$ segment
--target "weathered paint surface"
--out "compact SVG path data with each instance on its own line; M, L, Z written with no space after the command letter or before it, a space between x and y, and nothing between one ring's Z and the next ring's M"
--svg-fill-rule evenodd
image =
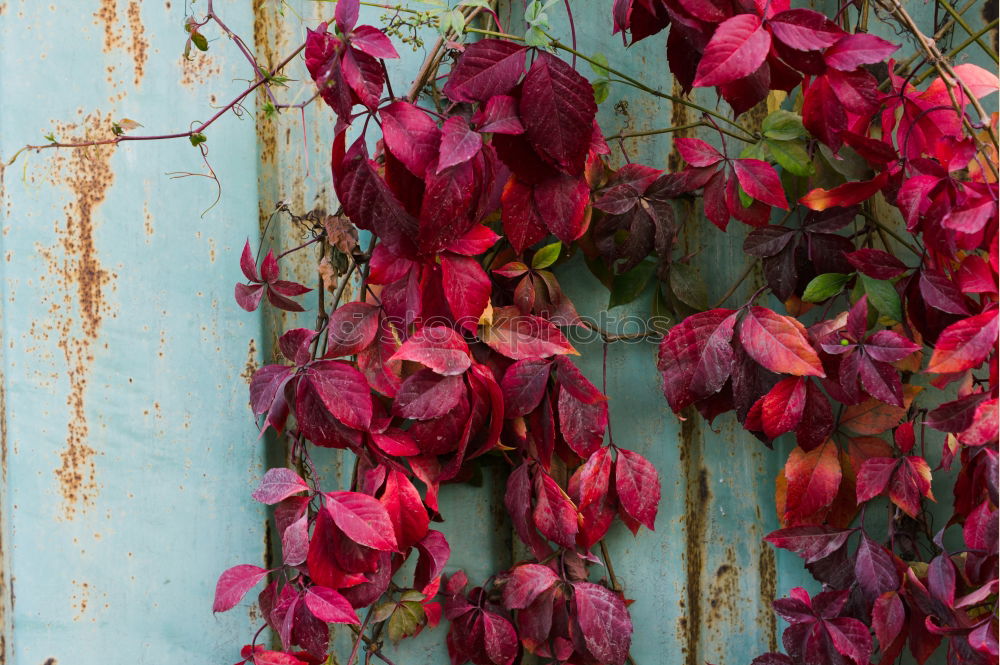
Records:
M279 441L258 439L246 406L246 381L260 363L273 361L276 336L292 325L312 325L316 313L248 315L237 308L231 297L241 243L267 229L265 245L288 248L308 238L282 214L267 224L280 201L297 213L336 209L327 171L332 113L319 103L269 119L248 99L246 115L226 118L209 130L210 160L225 188L219 204L201 216L216 197L214 183L204 178L168 179L167 171L205 172L198 153L183 141L25 155L0 175L2 299L0 421L0 663L16 664L134 662L230 662L258 624L249 604L214 618L210 610L215 578L223 568L246 561L268 565L275 555L272 524L248 494L265 465L281 464L286 454ZM660 470L663 496L655 533L632 535L617 525L608 540L617 578L631 599L636 631L632 653L637 663L739 664L777 645L779 626L768 606L775 596L810 580L797 559L773 552L760 538L774 527L773 482L790 444L770 453L726 416L709 426L693 414L683 422L669 412L660 392L654 343L612 344L607 353L607 382L615 442L649 456ZM225 37L213 41L209 53L182 60L184 1L88 0L61 7L19 0L0 0L0 158L51 131L60 139L108 136L111 122L131 117L151 132L182 130L239 91L248 66ZM463 567L476 584L520 556L503 512L503 472L490 467L480 487L445 487L440 501L453 556L447 572ZM253 43L264 66L277 64L330 9L325 2L215 1L230 27ZM663 65L662 39L652 38L621 54L605 4L576 2L579 49L609 54L612 64L666 92L679 92ZM714 303L745 265L740 224L723 236L707 223L695 223L680 240L690 250L705 246L695 260ZM698 120L691 110L614 85L600 116L608 135L678 125ZM559 272L582 314L595 316L606 307L606 293L577 258ZM446 663L443 628L386 649L398 664ZM624 140L629 158L663 169L680 165L667 136ZM318 458L325 487L347 487L353 459L331 452ZM425 53L402 47L403 66L390 70L395 91L406 90ZM301 60L285 71L293 80L281 101L297 103L311 95ZM602 379L602 345L582 342L580 365L592 380ZM287 268L291 277L313 286L318 278L314 256L304 252ZM614 317L646 316L650 298L612 311ZM761 281L754 273L730 303L741 302ZM362 19L374 23L381 12L366 8ZM345 635L336 636L344 656L350 647ZM752 110L744 121L759 122L763 114Z

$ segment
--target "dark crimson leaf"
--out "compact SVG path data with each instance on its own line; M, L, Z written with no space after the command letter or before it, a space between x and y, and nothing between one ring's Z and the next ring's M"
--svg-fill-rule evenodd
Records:
M398 549L392 523L388 513L379 501L368 495L356 492L339 491L325 494L324 508L338 528L351 540L360 545L382 551L394 551Z
M899 459L882 457L876 457L865 460L857 474L857 497L859 503L888 492L889 499L914 519L921 511L920 501L924 497L934 500L931 490L931 471L926 461L922 457L908 456Z
M587 458L603 443L605 430L608 424L608 409L606 401L587 403L579 400L569 390L562 388L559 393L558 406L560 432L571 449L583 458Z
M588 458L584 464L580 466L570 481L569 486L571 495L575 498L581 511L591 504L601 500L608 494L611 468L611 461L609 448L600 448Z
M856 69L862 65L882 63L900 47L874 35L863 33L845 35L824 52L824 59L828 66L841 70L848 71Z
M856 555L855 568L855 577L868 603L873 603L883 593L898 590L901 580L890 553L885 548L871 540L867 535L863 533Z
M776 384L772 389L763 399L761 417L765 435L772 439L797 428L803 417L806 402L808 381L801 377L785 379Z
M257 566L246 564L232 567L221 574L217 582L213 607L213 612L224 612L236 606L249 590L255 586L267 575L268 571Z
M392 414L405 418L420 420L429 420L443 416L456 407L465 393L465 385L461 376L453 375L443 376L430 369L423 369L407 378L400 387L392 406Z
M440 256L444 293L457 324L471 332L476 332L480 318L488 305L492 284L479 262L472 258L453 254L444 254Z
M321 401L324 407L338 420L348 427L365 430L371 422L372 412L371 394L364 376L349 364L333 360L320 360L308 366L299 379L300 390L304 387L310 388Z
M255 260L249 244L248 239L241 254L240 263L241 270L246 278L251 282L260 282L261 280L258 276Z
M425 326L412 335L389 360L408 360L422 364L441 375L448 376L463 374L472 364L468 346L460 335L450 328L443 326Z
M503 589L504 606L509 609L523 609L531 605L539 595L554 585L559 579L553 570L547 566L536 564L525 564L516 567L507 577Z
M631 643L632 623L625 605L619 596L605 587L589 582L580 581L573 583L573 605L584 643L590 654L599 661L613 665L623 665L628 655Z
M515 135L523 134L525 130L518 114L518 103L516 98L508 95L494 95L473 117L473 121L476 125L479 132Z
M429 517L418 492L405 474L396 470L390 470L387 475L383 493L379 498L380 503L385 507L393 526L397 544L400 550L406 550L423 539L428 534Z
M964 432L972 426L979 405L990 398L988 393L973 393L952 401L942 404L929 413L926 422L931 427L940 431L953 433Z
M815 351L807 340L804 328L796 319L778 314L764 307L754 306L747 313L740 326L740 341L747 354L765 368L778 373L785 373L800 376L825 376L821 363Z
M405 165L408 170L418 177L423 177L429 167L437 162L439 145L441 141L441 132L429 115L411 103L403 101L397 101L380 110L379 115L382 122L383 139L390 152Z
M892 644L903 629L906 616L903 602L895 591L887 591L875 600L872 612L872 626L878 639L880 647L884 651Z
M535 506L532 514L534 522L543 535L563 547L571 549L575 546L575 536L578 530L577 511L572 502L555 480L543 471L539 470L535 476L534 483Z
M763 29L760 18L752 14L741 14L727 19L719 25L705 49L698 67L693 85L697 87L715 86L738 80L756 71L765 62L771 43L770 34Z
M523 252L526 248L543 239L547 234L547 227L536 206L534 198L534 188L512 176L505 186L501 197L503 229L510 243L518 253Z
M414 586L419 589L423 589L434 580L440 576L450 556L450 547L444 535L438 531L430 530L416 546L419 554L415 571Z
M813 563L828 556L844 545L855 529L839 529L825 525L808 525L796 527L786 528L771 533L764 539L776 546L794 552L804 559L806 563Z
M827 398L819 387L813 381L807 383L806 396L806 403L803 411L803 415L796 430L796 439L800 448L807 452L819 446L827 440L832 433L835 425L833 411Z
M288 497L303 491L308 491L309 487L299 475L290 469L286 468L272 468L266 472L259 485L252 494L253 498L262 503L270 505L278 503Z
M243 309L249 312L255 311L259 306L260 302L266 287L262 284L254 284L250 285L239 283L235 285L235 291L234 296L239 306Z
M494 665L511 665L518 654L518 636L514 628L507 619L497 614L487 611L483 611L483 639L486 653Z
M512 41L497 39L484 39L467 45L463 53L452 69L442 92L453 101L464 102L486 101L495 95L506 94L515 86L524 72L526 48Z
M586 219L585 214L590 192L586 180L564 174L560 174L547 179L535 186L533 193L534 206L539 216L554 235L565 243L571 243L582 235L586 229Z
M606 396L598 390L566 356L558 356L554 359L557 372L557 379L562 389L568 390L576 399L588 404L594 404L606 401Z
M338 30L345 35L351 32L354 28L357 22L359 16L360 4L359 0L346 0L338 2L335 8L335 19Z
M323 586L314 586L307 589L305 593L305 603L311 613L317 618L327 623L361 624L352 606L341 594L334 590Z
M548 361L530 360L521 360L516 362L507 369L501 382L504 397L505 413L508 417L518 417L526 415L537 407L545 393L552 364Z
M251 379L250 386L250 403L253 413L257 415L269 412L276 397L280 397L279 392L294 370L293 367L282 365L265 365L256 371Z
M544 539L537 533L532 515L532 492L531 469L527 463L523 463L514 470L508 478L505 494L504 503L515 531L522 542L526 543L535 555L540 558L545 556L549 549Z
M369 25L359 26L352 32L350 42L353 47L374 58L387 59L394 59L400 57L389 39L381 30Z
M897 333L887 330L877 332L867 339L864 344L865 352L875 360L889 363L899 361L918 351L921 347Z
M821 13L807 9L791 9L775 15L767 22L772 34L780 41L792 48L801 51L817 51L833 45L845 34L843 30Z
M352 48L347 48L343 53L341 64L344 79L364 106L371 110L376 110L385 84L384 73L377 59L359 50Z
M857 353L846 357L841 369L842 373L847 362L857 360L858 372L862 385L869 394L878 399L889 404L899 407L903 406L902 384L897 370L887 363L874 361L867 356L856 357Z
M673 411L678 412L696 401L717 393L723 387L733 370L734 356L731 341L736 320L735 310L716 309L691 316L673 327L660 343L658 359L658 368L663 375L663 391Z
M879 280L889 280L903 273L908 268L898 258L881 250L864 248L845 254L845 258L860 272Z
M522 315L514 308L499 308L494 311L493 325L483 328L480 336L483 342L502 355L515 360L545 358L549 356L576 352L558 329L550 321L531 315Z
M351 302L340 306L332 313L328 322L328 334L326 357L338 357L356 354L368 346L375 340L379 324L379 310L377 306L362 302Z
M634 452L619 448L615 466L615 487L622 509L631 517L651 530L655 530L655 522L660 496L660 482L655 467L643 456Z
M468 161L479 152L483 144L481 135L471 129L465 119L460 116L451 116L442 127L442 136L440 146L440 154L436 170L438 174L445 169Z
M967 316L971 314L964 299L963 295L956 284L938 272L927 270L920 271L919 286L920 292L927 304L947 313L963 316Z
M677 149L684 160L690 165L694 167L705 167L714 165L723 160L724 156L720 153L712 146L701 139L678 137L673 140L673 144Z
M569 174L576 174L582 171L589 147L593 124L597 109L590 83L565 62L543 51L539 52L524 80L519 112L525 127L527 136L540 155ZM503 90L493 90L495 95Z
M802 113L804 126L810 133L835 150L839 150L842 143L841 134L847 127L847 117L843 106L831 87L827 76L821 75L816 78L805 91ZM827 198L812 205L805 201L800 201L814 210L823 210L831 206L850 204L837 202L842 198L846 200L850 197L842 196L846 191L834 193L819 188L812 193L817 199L821 191ZM868 197L864 196L860 200Z

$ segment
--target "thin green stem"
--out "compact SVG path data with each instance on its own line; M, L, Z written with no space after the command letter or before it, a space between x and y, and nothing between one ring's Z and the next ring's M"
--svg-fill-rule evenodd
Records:
M985 53L996 63L1000 63L997 52L981 38L981 33L975 33L971 27L962 16L947 0L936 0L937 4L941 6L963 29L967 34L971 36Z
M688 124L658 129L635 132L630 132L626 133L622 132L604 137L606 141L640 137L656 135L670 133L687 129L704 126L704 122L697 122Z
M973 43L977 41L977 38L982 36L997 28L1000 23L1000 18L996 18L975 34L970 36L965 40L950 50L945 56L946 58L953 59L963 50ZM914 79L914 85L919 85L931 75L937 71L932 68L922 73Z

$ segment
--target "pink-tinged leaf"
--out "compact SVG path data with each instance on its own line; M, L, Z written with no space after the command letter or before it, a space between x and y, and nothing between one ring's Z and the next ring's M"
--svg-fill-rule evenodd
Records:
M571 495L577 499L577 503L581 511L593 503L603 500L608 493L612 463L609 448L600 448L588 458L584 464L580 466L571 479L569 484Z
M472 117L478 132L514 135L524 134L525 130L518 114L518 103L516 98L508 95L495 95L489 99L485 105Z
M857 665L869 665L872 651L871 633L869 627L857 619L849 618L835 618L823 622L834 648L840 654L847 657Z
M824 52L824 59L827 65L836 69L846 71L851 71L863 65L880 63L888 59L890 55L900 47L874 35L865 33L858 33L845 35Z
M344 79L364 106L373 111L377 108L384 86L384 73L378 60L363 52L353 48L348 48L344 51L341 63Z
M379 500L385 507L392 522L399 549L404 551L423 539L428 534L429 516L418 492L406 475L396 470L390 470L386 479L385 489Z
M673 139L673 144L678 150L682 158L690 165L694 167L705 167L713 165L723 160L724 156L708 143L700 139L678 137Z
M998 415L998 400L995 398L979 404L976 408L972 425L959 434L959 439L962 444L969 446L981 446L998 441L998 423L1000 419Z
M400 417L418 420L428 420L441 417L456 407L465 393L465 385L461 376L455 375L443 376L428 369L423 369L407 378L401 386L392 405L392 413Z
M862 248L844 255L848 262L861 273L878 280L889 280L902 274L908 268L898 258L884 251L868 248Z
M483 638L483 645L486 653L493 665L512 665L518 653L518 638L517 633L509 621L501 615L484 610L482 614Z
M839 529L825 525L806 525L782 529L772 532L764 539L777 547L794 552L804 559L807 564L823 559L842 547L854 530L850 529Z
M564 356L559 356L554 360L557 371L557 379L562 389L569 391L576 399L588 404L594 404L606 401L606 396L597 389L576 366L571 360Z
M420 454L421 450L410 435L405 431L395 428L391 428L385 433L371 433L373 443L381 450L385 453L392 456L411 456Z
M803 520L832 505L841 482L842 472L836 444L829 439L825 444L807 453L798 448L794 449L788 459L784 472L787 484L786 505L786 520L794 525Z
M418 553L418 559L414 575L414 588L422 589L440 576L450 556L450 547L444 535L438 531L430 530L416 546Z
M788 206L779 177L773 167L769 163L754 159L737 159L732 162L733 169L741 187L751 197L766 204L788 210Z
M766 436L772 439L797 428L803 417L807 392L807 380L800 377L785 379L776 384L764 398L762 405L762 422Z
M920 350L920 346L899 334L888 330L883 330L877 332L867 339L864 345L866 354L875 360L890 363L899 361Z
M213 607L213 612L224 612L236 606L249 590L255 586L268 574L267 570L253 565L246 564L235 566L223 572L217 582Z
M903 629L906 617L904 604L896 591L887 591L878 597L874 603L872 613L872 625L880 646L885 651L893 642Z
M939 272L931 270L924 270L920 271L919 286L920 293L923 297L926 304L947 313L965 316L971 315L964 297L955 283Z
M807 340L804 329L798 321L790 317L780 315L764 307L754 306L747 313L740 326L740 341L748 355L765 368L774 372L802 376L825 376L819 357Z
M884 171L870 181L850 182L838 186L830 190L819 188L813 189L798 201L812 210L821 211L834 206L847 207L869 199L884 187L888 181L888 174Z
M577 509L556 481L543 471L539 469L535 476L534 483L535 506L532 514L534 522L543 535L563 547L571 549L575 546L575 538L578 528Z
M586 207L589 202L590 189L585 179L563 174L559 174L545 180L534 187L533 197L535 208L540 218L554 235L566 244L571 243L580 237L587 229Z
M286 332L279 338L278 345L283 355L289 360L299 365L306 365L311 359L310 345L317 336L317 332L307 328L296 328Z
M517 83L524 72L526 48L509 40L493 39L485 39L469 44L452 69L442 92L450 99L457 102L467 102L486 101L494 95L507 94Z
M969 318L961 320L947 327L938 338L927 372L934 373L953 373L962 372L979 366L990 352L996 349L998 336L998 310L994 309Z
M469 257L446 253L441 256L442 282L445 296L458 325L467 330L474 333L478 327L479 321L488 304L492 288L491 280L478 261Z
M974 96L979 99L1000 90L1000 81L996 74L971 63L966 63L953 66L953 70L957 76L969 89ZM938 104L949 104L950 100L947 90L948 86L940 78L936 78L921 96ZM961 95L963 91L955 90L955 94ZM963 97L959 95L958 99L965 101Z
M271 407L279 391L295 369L284 365L265 365L256 371L251 379L250 386L250 403L253 413L257 415L267 412Z
M587 458L602 445L608 422L608 409L606 401L588 403L578 400L568 389L562 388L559 393L558 406L560 432L570 448L582 458Z
M251 282L260 282L257 271L255 259L250 247L248 239L241 254L240 263L241 270L246 278Z
M341 594L334 590L323 586L314 586L307 589L305 593L305 603L310 612L319 619L327 623L353 624L358 625L360 622L354 609L348 601Z
M290 654L277 651L263 650L253 654L253 661L254 665L306 665L306 662Z
M451 116L442 127L442 134L439 157L436 170L437 174L445 169L468 161L479 152L483 144L481 135L469 127L467 122L462 116Z
M475 225L470 230L447 246L446 250L450 252L464 256L475 256L485 252L494 246L500 240L500 236L484 225Z
M379 501L368 495L355 492L340 491L325 494L325 509L339 529L351 540L360 545L383 551L397 551L397 544L392 523L388 513Z
M856 579L861 590L868 602L873 602L883 593L897 590L902 582L890 554L885 548L871 540L867 535L863 534L856 554L854 569Z
M635 452L619 448L615 466L615 487L622 508L631 517L651 530L655 530L655 522L660 496L660 481L655 467L643 456Z
M444 326L425 326L412 335L389 360L407 360L422 364L440 374L446 376L463 374L471 365L468 346L462 337L452 329Z
M872 396L884 402L899 407L903 406L902 384L897 370L887 363L873 361L869 356L858 356L856 359L852 353L841 366L842 371L848 361L857 361L858 372L862 386Z
M736 318L734 310L715 309L688 317L673 327L660 343L657 367L663 376L663 391L672 410L678 412L696 401L710 396L722 389L732 372L734 365L734 354L731 344Z
M564 61L545 52L539 52L524 80L519 112L526 129L526 135L535 149L546 160L570 174L577 174L582 171L589 147L593 124L597 109L591 84Z
M234 297L240 307L246 311L253 312L258 308L265 289L264 284L254 284L250 285L239 283L235 285Z
M547 566L539 564L525 564L516 567L506 578L503 588L503 597L504 607L511 609L523 609L531 605L538 596L558 582L559 578L553 570Z
M954 606L956 589L956 573L955 566L949 555L942 553L935 557L930 563L927 571L928 589L933 597L948 607Z
M580 581L573 583L573 601L575 616L585 645L590 654L600 662L612 665L622 665L627 658L630 648L633 627L626 606L618 595L606 588L594 583Z
M439 145L441 141L441 132L428 114L409 102L398 101L380 110L379 115L382 122L383 139L390 152L406 166L416 177L424 177L428 167L437 161Z
M359 0L341 0L337 2L335 9L335 19L337 28L341 33L345 35L351 32L357 23L359 15L360 5Z
M252 494L253 499L265 504L273 505L293 495L310 489L304 480L295 472L287 468L272 468L266 472L259 485Z
M285 528L282 534L282 560L285 565L296 566L306 561L309 548L308 515L304 513L301 517L293 522Z
M831 46L846 34L842 29L821 13L807 9L792 9L780 13L772 17L768 22L772 34L781 42L794 49L801 51L817 51Z
M261 277L263 281L269 283L275 281L279 277L280 271L277 259L274 255L273 250L269 250L261 264Z
M310 364L301 375L300 386L309 385L332 416L348 427L361 430L365 429L370 425L372 414L372 403L370 390L364 376L350 365L341 361L329 360L321 360Z
M375 27L367 25L357 26L351 35L350 44L355 48L374 58L387 59L394 59L400 57L388 36Z
M340 306L331 314L328 324L328 334L327 349L325 357L337 357L353 355L370 345L374 341L378 331L379 319L379 311L378 307L369 303L359 302L351 302Z
M530 360L522 360L516 362L507 369L501 382L501 388L503 392L505 408L505 416L510 417L518 417L526 415L537 407L545 393L552 364L548 361Z
M540 317L520 314L516 309L507 307L495 309L493 325L483 328L480 336L483 342L502 355L515 360L528 359L540 359L555 355L572 353L576 352L559 330L549 321Z
M761 18L751 14L741 14L730 18L719 25L708 44L698 66L693 86L698 87L716 86L738 80L756 71L765 61L771 45L771 35L762 28Z

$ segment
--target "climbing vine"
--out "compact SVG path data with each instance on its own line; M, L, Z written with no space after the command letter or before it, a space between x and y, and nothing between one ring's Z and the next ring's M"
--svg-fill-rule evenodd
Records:
M334 113L330 174L340 207L334 214L294 217L310 230L305 243L279 252L245 244L234 298L241 308L304 311L305 285L282 279L281 262L294 253L320 251L317 325L284 331L278 343L284 361L257 369L250 383L250 407L260 426L288 445L290 465L266 471L252 498L273 507L282 553L276 568L239 565L220 575L213 610L229 611L260 583L259 614L277 636L278 648L253 636L241 654L244 662L279 665L327 662L331 624L347 625L353 644L347 663L376 658L393 665L383 647L447 620L447 645L453 664L509 665L532 653L546 662L586 665L628 663L633 622L603 539L616 519L634 533L654 528L661 495L658 472L645 457L614 440L605 393L573 363L572 330L603 341L656 343L666 403L680 417L713 420L728 412L766 446L786 435L796 442L775 485L779 528L765 540L800 556L823 590L812 596L799 587L773 605L785 622L781 652L757 656L758 665L894 663L905 650L920 664L941 650L951 663L994 663L997 646L997 403L998 373L997 117L979 101L999 90L997 76L973 64L952 64L961 49L974 44L996 62L996 53L946 0L936 0L970 36L960 48L943 54L897 0L844 3L832 17L779 0L615 0L609 10L626 44L666 33L666 63L684 94L663 93L577 49L570 3L528 1L521 25L508 32L490 2L428 3L429 11L389 6L384 27L359 24L359 0L338 0L332 19L309 30L303 43L269 72L212 8L185 23L186 49L208 49L207 30L228 35L253 67L254 80L238 97L191 131L153 136L134 135L135 124L115 123L108 138L84 143L50 142L27 150L185 137L204 152L209 127L260 88L262 113L283 112L269 88L287 82L280 70L301 54L316 87L307 103L325 103ZM505 508L527 558L483 581L443 572L451 550L440 530L439 487L468 480L485 459L507 466ZM672 142L685 164L670 172L615 159L595 116L612 80L700 113L698 121L642 135L707 127L719 141L677 136ZM732 219L752 227L742 247L751 261L740 282L759 267L765 283L746 301L725 309L739 283L712 309L698 304L677 239L704 219L725 233ZM655 311L662 314L638 333L616 334L579 316L552 269L577 254L611 292L611 306L630 302L652 286ZM388 76L398 42L420 42L428 26L440 32L410 91L392 91ZM312 457L315 447L350 450L356 459L350 490L322 486ZM926 507L934 477L948 484L954 511L945 524L933 525ZM917 51L896 62L899 45L867 32L871 20L888 23ZM695 88L713 88L732 113L702 106L687 96ZM572 44L552 38L549 13L566 11ZM773 109L756 128L740 119L759 104ZM342 302L353 284L359 299Z

